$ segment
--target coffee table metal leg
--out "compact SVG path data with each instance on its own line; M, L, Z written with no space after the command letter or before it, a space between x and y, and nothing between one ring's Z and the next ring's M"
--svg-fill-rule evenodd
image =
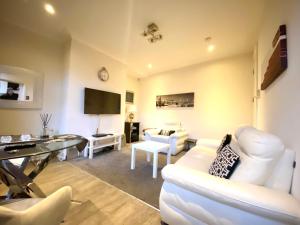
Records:
M134 147L132 145L131 158L131 170L134 170L135 168L135 151L136 151Z
M157 178L157 171L158 157L158 152L154 152L153 155L153 178Z

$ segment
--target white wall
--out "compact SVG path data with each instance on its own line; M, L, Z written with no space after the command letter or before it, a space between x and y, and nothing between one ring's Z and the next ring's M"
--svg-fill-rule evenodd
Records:
M258 127L278 135L284 142L286 146L297 151L297 159L298 163L295 178L294 194L300 199L300 113L300 75L299 77L300 65L299 60L300 46L299 42L300 38L300 1L296 0L289 0L285 1L277 0L267 2L265 14L259 37L258 46L258 59L260 82L262 79L261 66L271 46L272 40L280 24L287 24L288 50L288 69L267 89L261 93L261 97L258 101Z
M163 73L147 78L141 80L140 114L139 115L143 127L156 127L165 122L181 122L183 126L187 129L190 136L197 138L201 137L216 138L222 138L226 132L232 132L240 124L252 124L252 115L253 105L252 100L253 86L252 63L252 54L247 54L217 61L195 65ZM195 92L195 108L157 109L155 103L157 95L173 94L187 92Z
M84 87L88 87L122 94L121 115L100 115L100 132L123 132L125 117L125 90L131 90L135 92L136 105L138 103L139 87L139 82L135 78L127 76L127 70L126 66L117 61L86 45L75 40L71 40L67 43L62 44L10 24L0 21L1 32L0 39L0 64L22 67L41 72L45 75L44 86L44 91L43 108L39 110L0 109L0 134L13 134L30 133L39 135L41 130L41 126L39 114L43 112L53 113L49 128L54 129L56 133L73 133L85 135L91 135L99 125L99 116L83 115L83 91ZM111 78L106 82L101 82L97 77L97 72L104 65L108 70Z
M1 31L0 40L0 64L15 66L26 68L44 73L45 78L44 83L44 91L43 108L39 110L0 109L0 134L16 134L25 133L40 134L41 128L41 124L39 114L43 112L53 113L53 117L49 125L49 128L58 130L61 122L60 111L62 104L62 88L61 81L63 74L63 51L62 44L53 41L31 32L9 24L0 21L0 27Z
M69 68L65 84L66 92L64 107L64 126L63 131L66 133L73 133L88 136L95 133L99 123L99 117L100 119L100 128L99 132L105 133L116 132L123 132L125 117L125 95L127 80L126 74L127 70L126 66L94 49L76 40L72 39L70 49L69 64ZM85 87L118 93L122 95L121 100L121 115L84 115L84 89ZM109 72L109 80L105 82L99 80L97 74L98 70L103 66L105 66Z

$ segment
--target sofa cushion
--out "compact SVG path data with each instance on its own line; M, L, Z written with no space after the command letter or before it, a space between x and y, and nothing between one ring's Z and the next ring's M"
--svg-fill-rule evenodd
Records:
M280 139L274 135L255 129L247 129L242 132L238 138L238 143L242 150L246 154L251 157L260 159L273 160L277 160L284 150L284 146Z
M229 179L231 175L234 171L239 161L239 155L228 145L226 145L217 155L217 156L211 165L209 169L209 174L217 176L223 178Z
M243 152L241 150L240 152L235 149L238 153L240 156L240 161L230 179L231 180L248 183L259 185L264 185L267 179L269 178L270 174L269 167L270 169L270 164L268 161L264 160L259 160L250 157Z
M177 165L190 168L198 171L202 171L206 173L207 173L211 164L214 160L216 156L216 150L208 147L205 147L195 146L176 162L176 166Z
M247 125L243 125L245 126L241 126L237 128L234 135L235 135L236 140L238 140L239 137L242 132L248 129L254 129L255 131L255 128L251 126Z
M169 139L170 137L169 136L159 135L152 135L151 140L153 141L165 143L169 143Z
M174 130L175 132L179 132L184 131L184 130L181 125L181 123L173 122L168 122L164 123L164 125L160 127L161 129L168 130Z
M227 145L230 144L232 137L232 135L230 134L226 134L223 138L220 145L219 146L217 150L217 154L218 153Z
M240 156L240 162L232 175L230 179L232 180L250 183L258 185L264 185L267 180L270 176L274 167L278 161L284 150L284 147L280 139L273 135L251 128L253 129L246 129L239 135L238 140L238 144L232 143L232 147Z

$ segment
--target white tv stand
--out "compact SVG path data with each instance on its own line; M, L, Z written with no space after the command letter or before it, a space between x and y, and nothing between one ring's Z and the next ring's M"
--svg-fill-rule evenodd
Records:
M109 146L114 146L114 149L120 151L121 149L121 135L117 134L112 134L114 135L109 135L102 137L91 137L87 138L89 141L88 146L85 150L84 153L84 157L89 157L89 159L91 159L93 158L93 154L95 150L103 148Z

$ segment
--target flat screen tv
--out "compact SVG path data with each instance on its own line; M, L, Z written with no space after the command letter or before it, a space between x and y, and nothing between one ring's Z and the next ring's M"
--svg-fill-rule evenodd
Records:
M94 89L86 88L85 87L84 94L84 114L120 114L121 96L120 94L109 92Z

